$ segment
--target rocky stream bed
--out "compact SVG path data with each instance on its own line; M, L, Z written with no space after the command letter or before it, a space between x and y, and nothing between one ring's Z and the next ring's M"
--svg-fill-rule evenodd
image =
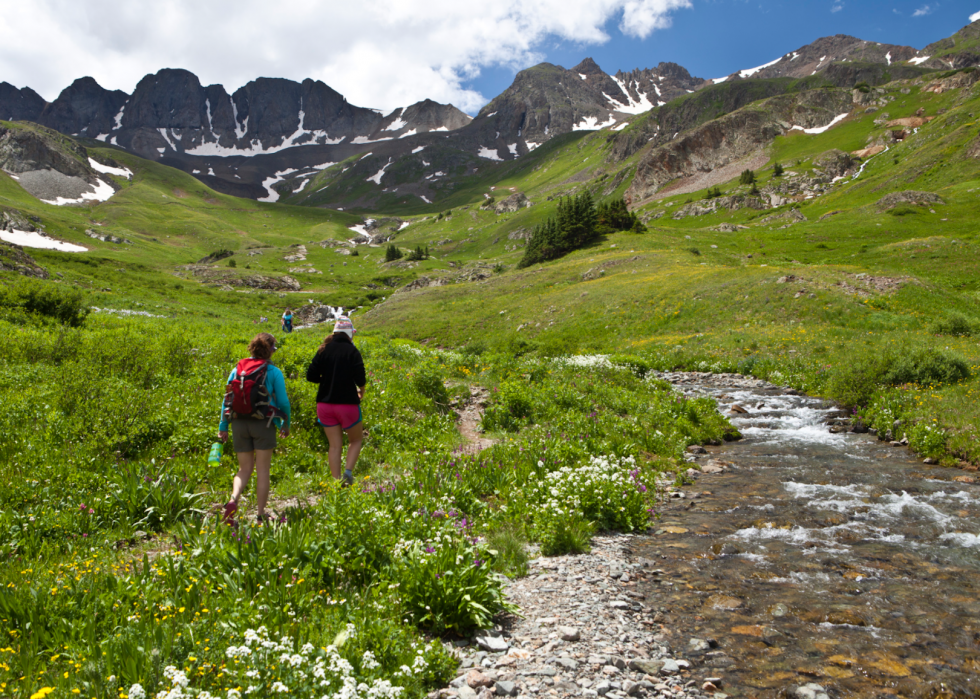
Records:
M692 485L670 491L659 521L649 534L596 536L590 554L532 559L528 576L509 583L508 598L520 607L522 616L507 616L493 629L457 644L462 662L458 678L433 696L472 699L524 695L549 697L779 697L817 699L836 697L980 697L980 580L980 492L962 472L925 465L901 445L856 432L835 406L749 377L687 373L661 375L684 393L714 396L745 437L737 443L690 449Z

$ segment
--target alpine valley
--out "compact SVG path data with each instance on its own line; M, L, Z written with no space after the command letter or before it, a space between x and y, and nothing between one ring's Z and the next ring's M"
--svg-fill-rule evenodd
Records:
M980 548L980 20L921 49L832 35L724 77L698 77L674 62L608 74L588 57L570 69L546 63L527 68L474 116L427 99L386 113L352 104L324 82L259 77L232 92L171 67L143 77L130 95L81 76L49 104L30 88L0 83L0 474L0 696L115 699L304 696L381 699L491 699L495 697L980 697L977 651ZM212 445L228 372L260 330L274 333L293 415L273 458L271 520L256 521L247 495L234 528L219 522L237 460ZM332 479L306 367L340 314L351 315L369 375L363 406L365 439L350 489ZM296 332L280 332L279 318L289 308Z

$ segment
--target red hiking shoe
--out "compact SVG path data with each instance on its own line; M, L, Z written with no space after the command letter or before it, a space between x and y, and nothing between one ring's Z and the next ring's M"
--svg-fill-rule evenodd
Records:
M233 500L225 505L223 509L223 515L222 519L224 523L230 526L235 526L235 517L238 507L237 503Z

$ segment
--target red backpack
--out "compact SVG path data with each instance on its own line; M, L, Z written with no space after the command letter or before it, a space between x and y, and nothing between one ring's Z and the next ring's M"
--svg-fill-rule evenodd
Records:
M242 360L237 364L234 377L227 385L224 401L224 415L226 419L249 417L259 419L268 419L270 425L273 418L282 413L273 406L266 384L267 368L268 364L267 360L248 358Z

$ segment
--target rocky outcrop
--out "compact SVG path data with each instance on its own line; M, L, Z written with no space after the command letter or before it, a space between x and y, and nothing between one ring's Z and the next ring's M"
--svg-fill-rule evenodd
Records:
M630 201L639 202L655 194L666 183L716 169L740 160L768 145L776 136L789 132L793 127L808 128L828 125L836 116L851 111L852 101L850 90L829 89L808 91L792 95L781 95L726 115L670 140L663 145L653 148L640 157L635 178L626 193Z
M20 246L0 241L0 270L15 272L22 275L46 280L50 274L43 268Z
M208 265L192 264L178 267L178 276L182 276L179 272L188 272L208 285L234 288L241 287L259 290L278 291L298 291L302 288L299 282L291 276L285 275L243 275L235 270L227 269L219 269Z
M917 58L926 60L921 65L937 70L961 69L967 67L980 65L980 56L976 47L980 36L980 19L964 27L951 36L940 40L927 46L919 52Z
M530 207L531 203L527 198L523 192L516 192L505 199L496 203L494 207L495 213L499 214L516 212L523 208Z
M905 205L928 206L945 203L941 197L934 193L929 192L908 190L909 191L894 192L884 196L877 203L878 210L888 210L901 205Z
M83 178L87 178L94 173L87 162L87 151L73 140L64 137L60 134L39 128L30 128L18 126L11 128L0 126L0 167L7 172L16 174L39 170L55 170L65 175Z
M721 209L732 211L747 208L759 210L767 208L762 199L756 196L734 195L693 202L684 206L672 215L673 219L678 220L688 217L705 215L713 213Z

